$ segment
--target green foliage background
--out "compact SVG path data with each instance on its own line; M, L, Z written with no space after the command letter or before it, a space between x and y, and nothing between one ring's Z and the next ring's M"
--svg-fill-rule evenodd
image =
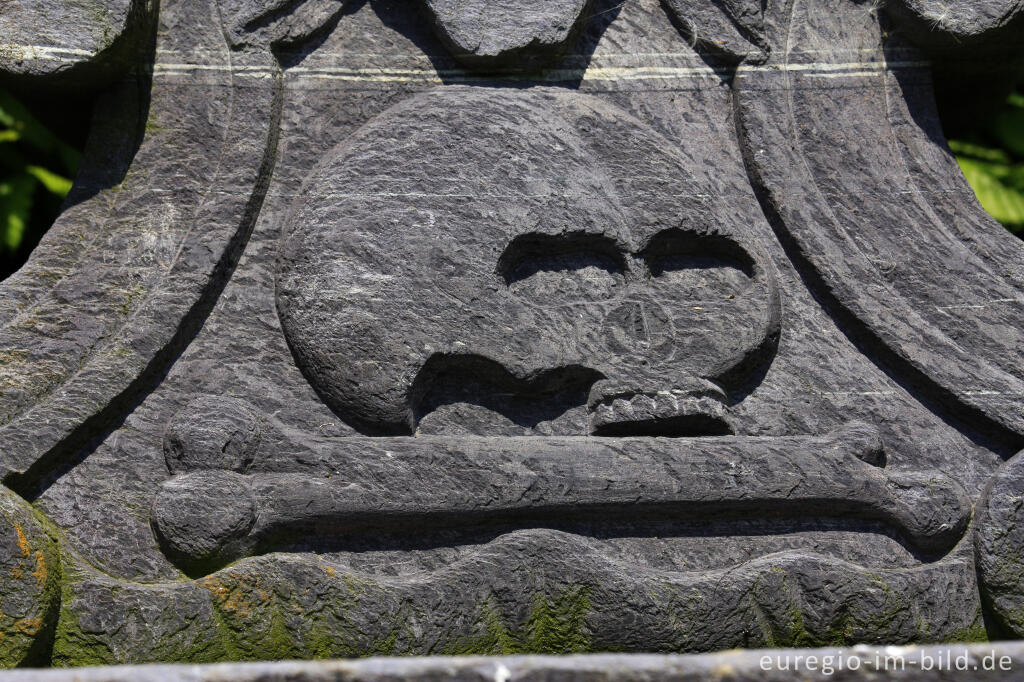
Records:
M985 210L1012 231L1024 238L1024 92L1019 91L1010 95L1005 106L992 120L981 122L963 138L950 140L949 144L964 174Z
M80 151L62 140L10 93L0 90L0 280L21 265L30 251L58 214L61 203L69 191L81 157Z
M0 90L0 280L22 265L29 253L58 214L62 201L70 189L81 156L78 147L63 140L77 138L66 129L77 127L84 132L89 114L88 107L81 106L79 111L54 112L52 101L31 110L8 92ZM1012 94L997 116L978 121L959 137L949 142L963 172L985 210L1009 229L1024 238L1024 92L1024 88ZM53 126L45 125L39 118L55 119L58 123Z

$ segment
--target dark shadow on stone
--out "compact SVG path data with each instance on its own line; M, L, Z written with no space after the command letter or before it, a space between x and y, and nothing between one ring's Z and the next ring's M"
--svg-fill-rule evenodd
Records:
M458 403L477 405L499 414L521 427L532 429L542 422L554 419L571 409L586 405L590 387L604 376L595 370L575 366L552 369L529 379L517 379L498 363L480 356L466 355L435 355L428 360L414 382L412 394L417 397L414 410L417 423L424 417L443 406Z
M679 34L710 69L726 84L732 83L741 60L723 50L714 49L713 44L697 40L690 27L686 26L668 4L667 0L660 0L659 2L668 20Z
M610 25L618 16L627 0L595 0L589 6L585 15L580 20L582 24L580 33L570 53L559 68L570 70L576 70L582 75L568 87L578 88L583 74L592 62L593 54L605 32Z
M85 143L82 164L71 191L65 201L62 211L88 200L102 191L116 187L122 183L143 141L149 111L153 76L148 68L139 73L130 76L96 98L92 113L89 136Z
M697 415L682 415L670 418L608 424L597 429L595 435L605 437L661 437L682 438L733 435L733 431L729 424L722 419L707 415L695 414Z
M576 513L554 515L541 509L491 516L484 513L475 516L444 514L405 519L398 530L393 524L374 525L374 520L366 519L355 532L346 535L335 519L298 523L260 540L251 556L277 552L312 552L320 554L339 552L415 551L483 545L511 532L536 529L551 529L597 540L613 540L621 538L705 538L712 543L715 538L736 536L767 537L803 533L853 532L886 537L903 547L909 559L918 564L932 563L945 556L922 552L899 532L882 522L860 517L855 513L843 515L844 509L824 510L830 504L824 500L820 509L797 512L759 506L755 508L709 511L705 519L673 520L673 509L656 506L613 506L583 510ZM188 573L193 578L202 577L223 567L215 563L191 567Z
M612 239L604 235L575 232L553 235L530 233L519 235L510 242L498 259L498 272L507 285L527 278L540 271L555 270L559 271L595 267L610 273L622 274L625 270L625 262L622 248Z
M785 222L756 171L741 123L743 119L739 106L739 93L733 90L734 117L739 142L750 184L766 218L794 269L813 299L829 316L843 335L867 358L892 381L901 387L941 420L973 442L1007 459L1024 447L1024 440L1007 428L995 422L979 410L966 406L954 395L947 393L919 369L909 364L877 337L833 295L800 246L787 230Z
M60 601L63 595L57 595L57 601L47 619L43 622L41 629L35 637L24 657L17 667L22 668L37 668L50 667L52 663L52 654L61 607Z
M975 130L997 114L1004 105L1006 98L1024 75L1024 54L1021 50L1019 37L1024 29L1024 13L1017 8L1009 10L1000 21L979 32L976 23L966 35L958 35L956 30L947 30L920 12L920 4L903 0L899 2L887 2L879 16L883 35L896 36L918 47L922 55L931 62L935 93L946 136L955 139Z
M923 68L894 68L888 71L896 80L905 99L910 115L933 143L944 149L948 147L941 123L935 95L938 84L931 69ZM880 19L883 35L890 36L883 42L883 51L887 64L906 62L908 51L913 49L901 35L889 31L896 30L887 26L890 22L882 15Z
M230 279L259 217L277 158L277 149L283 104L283 79L278 75L274 87L273 107L257 185L249 197L239 221L240 227L217 263L209 284L184 317L168 344L153 354L149 362L136 378L99 411L91 415L22 473L11 473L1 482L32 503L48 488L90 456L164 380L176 361L199 332ZM124 172L134 157L134 150L130 157L124 157ZM142 139L141 133L133 143L136 152ZM147 91L144 110L148 113L149 96Z
M335 29L343 17L352 15L361 9L370 0L354 0L350 2L345 2L340 10L326 23L311 34L294 43L284 43L274 46L274 53L282 69L286 70L299 65L312 53L321 46Z
M755 262L748 252L734 240L721 235L706 235L695 231L672 228L658 233L644 248L640 254L647 263L652 276L658 276L669 271L687 269L735 268L749 278L755 277Z
M36 190L29 221L18 249L11 253L0 253L0 282L25 264L45 234L65 211L96 196L101 191L113 188L121 183L141 145L149 112L152 72L148 64L127 74L104 90L98 91L82 88L56 93L47 88L27 89L16 84L12 91L39 121L65 143L82 155L71 190L62 202L56 201L42 187ZM30 157L29 162L48 168L55 166L46 160ZM155 49L155 39L147 53L151 59Z

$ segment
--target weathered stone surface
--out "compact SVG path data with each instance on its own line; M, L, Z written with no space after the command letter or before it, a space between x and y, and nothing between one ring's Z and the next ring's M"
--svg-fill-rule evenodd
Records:
M987 488L979 513L976 535L976 559L985 597L1006 635L1024 638L1024 581L1021 576L1024 571L1024 530L1021 517L1024 506L1024 456L1017 454L1002 466Z
M914 37L930 46L959 47L976 45L982 41L1008 41L1019 29L1024 17L1020 4L1011 0L995 0L987 2L974 2L952 3L941 0L890 0L889 4L899 17L908 20L914 30Z
M225 563L231 552L245 554L244 550L237 549L233 546L242 543L254 525L258 514L264 515L266 503L259 507L252 487L247 479L231 471L210 471L185 474L168 481L154 500L152 515L154 531L164 544L164 549L168 556L187 567L207 566L211 563Z
M148 35L147 29L157 5L149 0L8 0L0 9L0 77L37 88L46 86L72 88L89 87L112 79L130 69L133 64L141 61L141 47Z
M970 514L970 501L957 484L938 472L888 472L863 461L874 456L869 447L877 438L857 439L857 424L826 438L704 438L682 454L671 440L643 438L616 439L609 442L575 439L545 439L539 443L467 438L455 452L445 439L352 439L330 453L336 477L256 471L246 478L229 471L192 472L168 480L155 500L153 515L155 529L188 568L207 565L215 558L225 563L259 550L286 549L295 537L336 536L340 542L380 531L401 532L419 526L424 531L488 523L521 524L531 516L598 521L607 511L629 506L638 517L662 515L681 520L703 519L739 513L795 513L863 517L890 523L917 550L941 555L961 538ZM449 473L426 489L415 485L418 472L442 468ZM359 459L389 461L372 472ZM737 471L736 461L747 462Z
M495 0L423 0L433 17L439 35L456 57L475 66L488 67L511 65L520 68L531 68L551 59L566 48L574 35L581 15L591 0L528 0L512 3Z
M980 2L924 40L913 23L933 10L909 3L674 1L425 4L435 23L407 2L165 0L136 35L156 37L155 52L118 63L126 77L103 95L85 163L67 208L25 268L0 286L0 475L6 488L3 519L44 519L25 538L61 560L42 585L6 577L25 560L16 534L3 536L1 596L46 626L19 638L4 663L111 664L419 654L614 651L694 652L727 648L961 641L1018 633L1017 453L1024 445L1024 247L981 212L944 144L932 100L928 56L967 30L1020 36L1018 9Z
M199 396L174 415L167 427L164 438L163 445L167 466L171 474L196 470L215 469L243 472L252 464L261 440L264 427L260 416L252 405L242 400L224 396Z
M1016 293L1022 279L1018 263L1024 244L992 233L1000 228L979 210L951 157L929 140L942 135L938 119L930 105L927 75L920 53L898 40L889 50L891 70L879 68L883 55L872 32L874 17L839 0L828 7L797 6L781 30L791 33L794 55L777 54L764 66L739 67L736 86L741 135L749 149L776 152L750 154L750 170L770 212L780 217L774 224L784 244L814 280L833 315L858 325L850 332L861 345L877 348L888 366L990 437L1002 439L1012 450L1024 431L1024 416L1015 397L1024 394L1021 367L1005 344L1014 343L1024 310ZM850 87L823 83L810 59L853 79ZM849 149L857 162L836 164L831 149ZM969 221L978 236L964 240L960 221ZM790 59L808 66L790 70L775 67ZM885 145L887 164L869 161ZM901 245L898 260L892 252L894 239ZM880 141L871 145L862 144L871 135ZM963 277L967 270L978 271L978 277ZM850 63L850 55L859 55L862 61ZM916 238L926 228L929 240ZM842 126L830 123L842 115Z
M34 510L23 500L4 488L0 493L0 595L0 667L6 668L21 665L40 665L49 662L48 645L57 621L61 586L61 564L56 545Z
M370 433L411 434L432 411L453 401L478 401L523 426L536 411L540 433L581 435L615 429L620 436L662 420L664 429L693 436L732 431L719 415L684 414L687 404L704 399L725 401L776 350L781 312L774 268L755 236L734 228L721 212L736 208L677 193L678 183L700 192L703 172L655 131L598 98L559 89L497 92L462 86L429 91L387 111L332 151L307 184L297 211L288 221L278 277L278 306L285 335L307 377L342 418ZM663 392L674 393L679 406L660 418L632 413ZM409 233L409 214L443 220L447 229ZM625 401L627 414L603 415L599 407ZM557 392L561 410L530 402ZM590 418L570 414L589 392ZM463 423L463 428L494 434L495 426ZM412 159L401 156L409 144L417 149ZM708 423L681 424L703 416Z
M666 3L682 26L691 42L706 53L732 61L749 60L762 61L769 49L765 32L765 3L760 0L721 0L714 2L699 0L667 0Z

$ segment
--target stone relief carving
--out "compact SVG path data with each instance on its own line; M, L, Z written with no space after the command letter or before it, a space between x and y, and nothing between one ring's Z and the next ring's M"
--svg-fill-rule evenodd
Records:
M781 309L774 268L747 225L731 225L726 209L701 194L703 172L659 134L594 96L540 87L523 92L454 86L427 91L383 112L331 152L308 181L286 230L277 277L277 303L285 336L309 380L338 415L365 433L412 434L426 420L429 430L511 435L534 431L548 435L590 434L705 435L733 432L725 418L727 395L770 359L778 339ZM431 417L454 403L484 405L506 416L490 427L486 414Z
M1024 445L1020 357L1024 247L982 213L945 147L931 97L930 59L989 41L1012 45L1024 23L1017 5L977 2L940 22L931 3L563 1L538 3L165 0L159 8L108 3L126 19L116 56L93 44L94 26L67 32L67 45L28 50L32 26L65 10L57 1L14 18L30 62L0 60L0 70L21 82L54 82L64 60L103 90L85 163L67 208L25 268L0 286L0 552L0 623L7 665L549 650L697 651L739 647L957 640L1020 635L1016 454Z

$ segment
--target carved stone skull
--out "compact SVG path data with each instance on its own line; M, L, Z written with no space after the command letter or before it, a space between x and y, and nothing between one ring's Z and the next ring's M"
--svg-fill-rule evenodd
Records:
M771 353L780 320L773 270L757 245L730 212L728 180L710 179L698 156L687 156L647 125L595 97L549 88L528 91L449 87L421 94L385 112L328 155L307 182L290 219L279 265L278 307L287 338L303 370L324 399L347 421L369 434L410 434L419 424L447 432L636 435L700 435L730 431L724 412L729 390ZM445 420L427 417L454 404L475 405L473 415Z

